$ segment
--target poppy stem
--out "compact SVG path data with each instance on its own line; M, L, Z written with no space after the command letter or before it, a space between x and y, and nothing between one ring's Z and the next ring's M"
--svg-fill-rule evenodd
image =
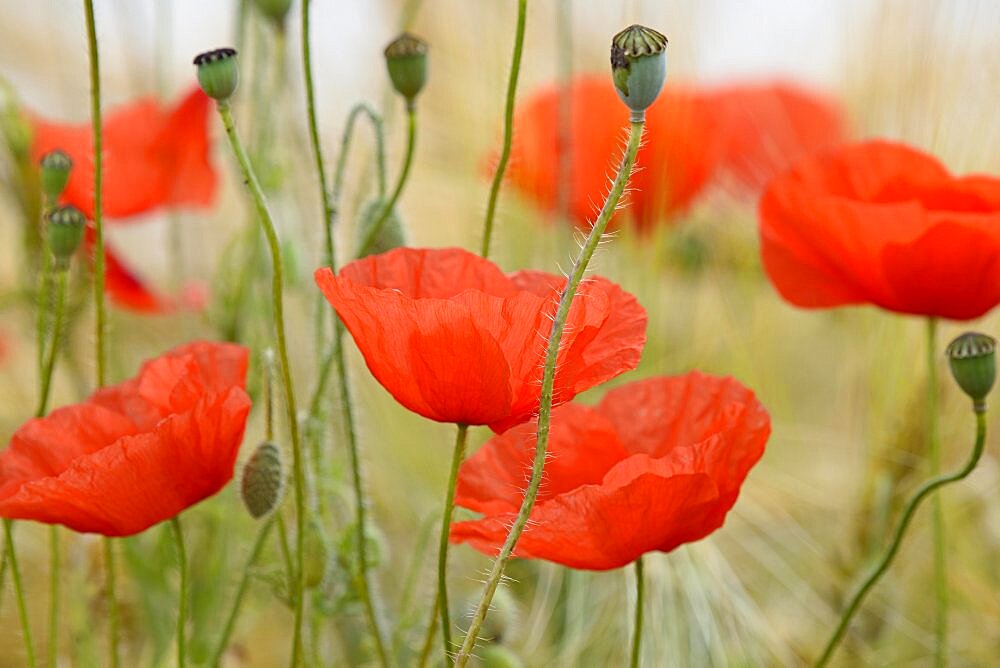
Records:
M91 116L93 135L94 198L93 221L95 226L94 267L95 333L97 387L106 385L106 357L105 353L106 311L104 298L105 278L105 259L103 217L103 156L102 133L101 96L99 67L99 56L93 0L84 0L88 44L91 97Z
M111 668L118 668L120 664L119 649L119 613L116 594L116 582L114 546L111 538L104 535L102 539L105 569L105 588L106 604L108 608L109 636L109 661Z
M913 495L905 507L888 547L871 572L863 581L851 599L836 628L815 665L820 668L828 664L834 652L846 633L850 622L866 595L888 569L897 553L904 537L906 531L918 507L925 498L944 485L960 481L969 475L975 468L983 454L986 434L986 425L985 408L975 411L976 425L976 434L974 447L968 460L962 468L952 473L933 477L924 483Z
M294 495L296 512L295 565L293 576L292 596L294 609L293 639L291 665L296 666L301 661L302 641L303 597L305 521L305 498L303 462L294 389L286 344L283 297L283 268L281 250L274 223L255 173L237 133L228 101L220 100L217 105L229 142L240 166L244 180L249 190L268 244L272 261L272 299L276 344L280 362L293 460Z
M216 666L221 664L223 654L228 647L230 639L235 628L236 623L250 580L251 572L260 556L269 534L274 524L273 515L261 528L242 573L235 597L222 633L209 665Z
M484 229L481 251L481 256L485 258L489 256L490 246L497 202L501 185L509 160L512 146L513 128L513 120L517 83L519 75L522 56L526 22L527 0L518 0L518 10L511 68L507 87L504 118L504 139L500 157L491 185L485 218Z
M439 544L438 567L438 586L435 604L440 615L445 664L449 663L452 651L451 636L451 627L447 588L447 562L450 526L454 512L454 499L459 469L465 455L468 430L468 425L458 424L456 438L452 459L447 491L443 512Z
M416 108L414 103L409 102L406 109L407 121L407 141L403 164L397 182L389 199L383 206L374 222L359 247L357 257L363 257L370 251L395 207L400 197L409 175L415 150L416 138Z
M935 644L935 665L940 667L945 665L947 661L948 584L945 547L946 539L941 496L935 496L932 502L933 573L936 605ZM928 446L930 476L938 476L941 471L941 450L938 407L937 340L937 318L929 317L926 326Z
M430 656L434 637L436 633L439 618L438 609L440 599L440 595L436 593L431 613L428 628L421 650L419 657L415 665L419 668L423 668L426 666Z
M55 363L61 343L61 334L65 313L65 301L67 289L67 280L68 270L60 269L57 274L56 298L52 323L52 331L49 341L49 350L46 356L41 377L41 386L38 405L35 414L36 418L46 415L50 397L51 383L54 372Z
M640 661L640 653L643 623L644 593L644 567L642 555L635 560L636 591L635 612L630 668L638 668Z
M543 371L537 427L537 437L531 477L518 514L492 566L466 636L455 662L456 667L461 668L467 664L478 639L478 634L487 615L495 592L518 540L528 521L541 482L547 451L557 361L563 333L572 303L592 257L629 181L641 142L645 123L644 112L633 112L627 146L619 169L606 200L573 266L561 295L548 339Z
M3 518L6 549L5 553L9 561L12 578L14 585L28 666L34 668L36 663L28 615L19 566L16 555L12 532L13 520Z
M187 557L182 528L178 515L170 519L170 523L178 554L178 567L180 576L177 630L177 664L179 668L184 668L186 664L186 636L188 576Z

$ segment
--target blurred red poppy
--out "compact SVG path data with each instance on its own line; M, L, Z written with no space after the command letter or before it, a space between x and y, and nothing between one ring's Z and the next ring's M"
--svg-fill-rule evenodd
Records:
M771 428L768 413L751 391L734 380L692 372L682 376L653 378L624 385L609 392L596 408L572 403L553 410L547 461L540 490L528 524L517 545L515 556L544 559L579 569L604 570L627 565L648 551L671 551L682 544L698 540L722 526L750 469L761 458ZM524 423L490 440L460 467L455 504L484 514L481 519L453 524L451 542L466 542L488 555L497 554L520 507L534 454L537 424Z
M654 224L684 213L711 181L725 172L756 193L773 176L788 168L797 157L842 141L843 127L839 110L833 102L789 84L758 84L698 89L669 83L648 111L646 133L630 185L629 206L624 214L641 230L649 230ZM557 210L561 141L568 154L568 212L575 223L583 228L593 219L614 168L615 157L621 150L628 114L607 77L591 75L574 79L567 94L571 115L570 129L561 137L559 120L560 88L553 86L541 90L522 104L515 117L515 139L509 173L514 186L548 212Z
M755 193L763 189L769 180L785 171L804 156L836 145L844 141L844 124L841 112L835 102L820 95L786 83L754 85L732 85L707 92L708 103L726 137L722 166L739 184Z
M647 229L662 219L685 211L713 175L724 149L724 138L703 96L679 86L667 86L648 111L645 136L630 183L629 206L615 217L630 219L639 229ZM621 154L628 124L628 109L619 99L609 77L590 75L573 80L567 92L572 121L565 137L569 168L567 178L569 214L576 225L586 228L595 217ZM531 96L516 113L514 142L508 174L515 187L547 211L555 212L558 202L560 148L559 87L550 86Z
M872 304L896 312L963 320L981 316L1000 302L1000 179L983 176L954 177L933 157L905 145L883 141L867 141L803 160L790 172L772 181L763 197L759 211L763 263L772 282L785 299L798 306L815 308L854 304Z
M214 200L218 178L209 160L208 116L211 101L200 89L194 88L173 108L165 108L154 98L144 98L107 113L103 123L104 177L103 214L109 218L123 218L170 206L208 207ZM93 218L94 198L94 175L92 129L90 124L63 124L50 122L37 117L32 119L34 134L31 152L35 161L51 150L60 149L70 155L74 167L61 201L78 207L88 218Z
M316 270L315 281L346 324L375 378L405 407L432 420L472 425L488 424L498 432L527 419L537 410L543 357L551 322L565 278L537 271L522 271L507 275L489 261L461 249L397 249L347 264L336 277L328 267ZM636 367L645 341L646 313L634 297L604 278L594 276L583 283L571 309L561 347L555 384L555 404L570 401L577 393Z
M245 389L248 349L232 344L196 342L175 349L144 364L136 378L96 391L85 402L57 409L44 418L30 420L15 432L8 447L0 455L0 517L64 524L74 530L114 536L132 535L171 517L221 489L231 479L251 403Z
M208 115L211 101L199 88L194 88L172 109L163 107L156 99L145 98L108 113L104 123L104 191L103 214L108 219L117 219L151 212L159 208L180 206L205 207L214 202L218 179L209 159ZM57 148L69 153L74 166L62 200L79 208L89 218L93 218L93 153L92 130L90 124L58 124L35 118L32 154L36 159ZM124 263L110 245L106 244L106 289L114 304L126 309L147 314L170 312L179 306L198 307L199 303L184 296L172 297L160 293L148 285ZM93 252L93 230L88 230L85 245L88 253Z

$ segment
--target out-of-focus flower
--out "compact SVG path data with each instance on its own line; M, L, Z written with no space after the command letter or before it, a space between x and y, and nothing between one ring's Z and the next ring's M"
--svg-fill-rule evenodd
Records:
M537 409L546 340L565 278L534 270L505 274L494 264L462 249L397 249L350 263L335 276L328 267L316 271L315 280L348 328L374 376L403 406L431 420L470 425L487 424L499 432L528 419ZM555 377L554 405L571 400L576 394L636 367L645 341L646 313L634 297L604 278L594 276L583 283L569 313Z
M77 531L116 536L132 535L180 513L186 508L216 493L231 479L251 403L245 391L248 351L243 346L197 341L175 349L145 364L134 379L98 390L82 403L56 409L49 416L30 420L17 430L0 456L0 517L66 525Z
M841 142L844 134L840 112L833 102L788 84L745 85L717 88L697 88L668 83L646 114L647 128L630 186L629 205L615 217L629 220L642 231L683 214L715 179L729 175L754 193L804 154ZM555 212L559 201L561 151L567 151L568 213L575 224L585 228L594 217L615 165L609 158L621 146L629 115L605 77L583 76L572 81L567 92L572 121L568 129L560 130L560 89L552 85L529 97L516 111L515 140L509 174L514 186L548 212Z
M575 568L601 570L623 567L649 551L670 551L683 544L703 538L721 526L751 468L761 458L771 428L768 413L751 391L734 380L694 372L682 376L653 378L627 384L609 392L596 408L570 403L553 410L547 461L539 493L527 526L516 547L515 556L544 559ZM491 439L460 467L455 503L485 515L480 519L453 524L451 541L464 542L489 555L497 554L523 501L526 474L533 461L537 424L525 423Z
M904 145L879 140L852 144L823 155L807 158L786 174L770 182L759 209L762 261L772 282L786 300L801 307L818 308L852 304L871 304L896 312L963 320L980 317L1000 302L1000 179L984 176L954 177L936 158Z

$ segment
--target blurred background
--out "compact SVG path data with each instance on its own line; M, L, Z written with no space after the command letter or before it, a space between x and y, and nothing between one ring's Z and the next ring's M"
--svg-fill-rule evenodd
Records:
M595 270L637 295L650 314L648 342L640 368L614 382L693 369L734 376L755 391L772 413L774 436L724 528L706 540L648 559L646 665L695 666L799 665L809 661L824 640L856 575L878 549L903 495L925 478L923 322L866 307L806 312L782 302L759 266L754 195L718 183L710 184L687 211L642 236L626 227L596 257ZM670 81L704 85L787 81L827 95L842 107L849 136L895 138L933 152L953 171L1000 174L1000 61L995 56L1000 4L987 0L702 0L530 1L519 100L571 74L607 74L609 37L632 22L653 26L669 36ZM399 169L405 135L402 106L385 77L382 48L404 27L431 43L431 76L419 102L417 159L398 210L411 245L479 247L491 156L499 144L517 3L451 0L313 1L313 44L320 131L328 164L335 162L348 109L365 99L384 114L390 183ZM297 382L305 390L315 381L310 322L321 246L320 206L306 131L299 37L299 3L294 1L284 34L239 1L97 0L105 110L148 94L175 101L194 85L193 55L220 46L241 43L241 87L235 102L237 123L253 133L266 126L274 137L262 167L292 270L289 292ZM379 562L376 572L381 606L401 648L418 644L433 596L434 540L453 428L423 420L397 405L368 374L352 343L349 347ZM116 309L111 316L113 378L129 377L143 360L191 337L221 337L217 292L239 265L231 251L249 217L247 202L214 114L209 117L223 186L212 209L152 214L109 229L110 240L152 286L169 293L194 280L207 287L209 307L153 316ZM630 623L631 572L573 572L543 563L517 562L490 621L495 639L527 665L595 666L623 664ZM994 437L973 476L943 494L948 527L953 665L994 666L1000 653L1000 454ZM83 11L79 2L0 0L0 75L6 100L51 120L87 123L89 94ZM869 599L839 659L843 665L929 666L933 648L929 513L920 514L895 567ZM196 578L191 655L205 660L256 532L232 487L185 514ZM14 194L6 186L0 198L0 438L5 440L31 413L36 391L32 306L20 299L22 219ZM123 542L123 596L130 665L166 665L171 659L176 579L167 532L155 529ZM358 641L364 620L343 576L351 516L346 453L333 427L330 478L321 483L338 522L323 531L330 577L316 596L335 632L318 649L323 665L364 664L370 648ZM569 228L508 186L501 194L493 257L505 270L567 267L576 246ZM267 551L225 661L232 666L283 666L291 618L276 579L277 551ZM65 651L76 666L103 655L98 541L78 535L68 547L75 568L67 600ZM339 231L341 250L353 247L355 220L373 193L371 136L362 130L352 144ZM81 314L56 380L53 406L78 400L89 391L92 377L90 307ZM46 532L24 523L17 533L36 630L45 629ZM941 388L946 467L966 456L974 434L966 401L945 378ZM452 602L458 612L475 602L486 558L461 545L452 550ZM0 600L0 666L23 665L9 578ZM265 274L242 336L259 353L268 340ZM976 323L943 323L941 346L967 327L998 335L1000 320L993 314ZM264 432L256 409L242 450L248 454ZM9 164L0 164L4 186L13 184ZM581 399L592 402L611 386L601 386ZM486 429L474 429L473 443L487 439Z

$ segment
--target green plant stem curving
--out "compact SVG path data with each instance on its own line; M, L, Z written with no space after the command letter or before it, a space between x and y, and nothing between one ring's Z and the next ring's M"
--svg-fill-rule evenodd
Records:
M852 597L837 626L815 664L819 668L827 665L831 659L834 652L846 633L850 622L865 597L890 566L899 549L908 527L917 509L924 499L942 486L962 480L974 470L983 453L986 435L986 413L977 411L975 415L976 421L976 434L974 447L968 460L962 468L952 473L934 477L924 483L913 495L905 507L888 547L871 572L863 581Z
M274 523L274 515L265 522L261 528L242 573L235 597L220 638L209 664L211 666L219 666L233 632L250 581L251 571L259 558Z
M495 592L516 544L529 518L541 481L547 451L557 357L571 305L591 259L628 183L641 142L645 122L643 116L631 121L628 143L619 169L603 207L575 262L560 297L548 340L544 364L537 427L537 437L531 477L520 510L500 551L492 566L466 636L454 663L460 668L468 663Z
M400 197L409 175L415 150L416 138L416 110L415 105L409 104L406 109L407 121L407 141L403 164L397 182L389 199L383 206L373 224L360 245L357 255L362 258L371 248L396 205Z
M179 668L184 668L186 664L186 636L188 575L187 556L181 524L178 515L170 519L170 524L178 555L178 566L180 577L178 602L178 614L176 634L177 650L177 664Z
M513 136L513 118L517 86L522 56L526 22L527 0L518 0L517 22L511 67L506 95L504 122L504 138L500 158L491 185L485 219L481 252L481 256L485 258L489 255L493 226L498 198L500 189L510 156Z
M936 610L935 629L935 644L934 665L940 668L946 665L947 659L948 584L946 558L946 537L941 496L936 496L932 501L932 529L934 596ZM929 317L926 323L928 452L930 476L938 476L941 471L941 451L938 402L937 345L937 318Z
M644 567L642 555L635 562L636 590L635 612L630 664L631 668L638 668L640 661L640 654L643 623L644 591L645 587L644 578Z
M34 668L36 664L34 649L22 580L14 546L12 531L13 521L9 519L3 519L5 537L6 553L9 564L14 585L27 662L29 667Z
M360 457L343 346L343 325L334 314L334 332L331 350L324 360L309 411L310 423L318 418L321 397L324 396L331 362L336 366L339 385L341 421L346 430L351 464L354 496L358 569L358 591L381 665L388 666L390 662L371 595L367 554L366 527L366 506L361 473ZM335 272L337 267L334 228L350 140L356 117L364 110L372 121L376 133L379 185L379 197L385 196L385 155L381 119L367 105L356 105L349 116L336 169L332 193L328 190L325 163L322 153L316 116L314 90L311 63L310 0L304 0L302 9L301 36L303 65L307 100L307 113L311 142L320 185L323 213L325 263ZM316 334L318 342L323 335L322 296L317 296ZM314 461L320 462L321 449L316 442Z
M450 527L454 511L454 499L459 469L465 455L468 430L468 426L460 423L457 427L456 439L453 453L439 539L439 549L437 569L437 594L434 604L440 615L445 664L449 663L452 651L451 640L451 627L447 588L447 563Z
M294 611L293 640L291 666L297 666L301 658L302 644L302 626L304 602L303 590L304 566L305 514L304 472L294 388L288 356L285 330L283 296L283 268L281 250L274 224L255 173L237 133L228 101L219 101L217 107L232 149L238 161L268 243L272 261L272 299L276 344L281 367L282 381L285 394L286 414L290 435L293 463L294 496L296 513L295 564L292 592Z

